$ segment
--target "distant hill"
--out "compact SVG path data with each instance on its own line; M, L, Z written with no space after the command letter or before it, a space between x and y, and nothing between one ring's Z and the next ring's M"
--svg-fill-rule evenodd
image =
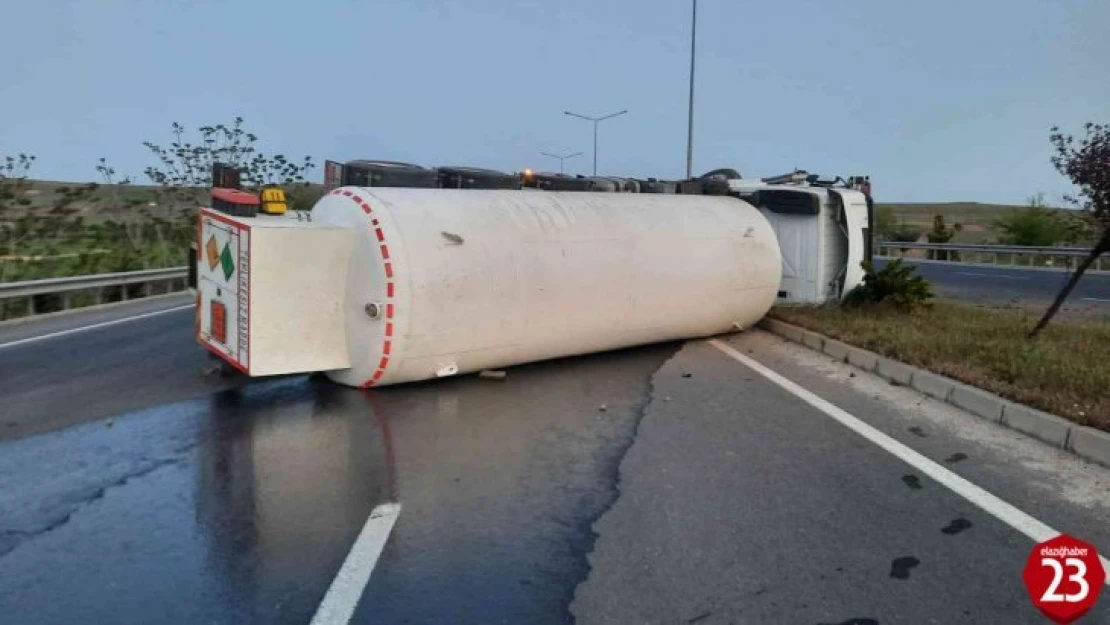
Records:
M955 242L974 243L992 242L998 239L993 222L1007 212L1022 208L1024 206L970 202L951 202L947 203L880 203L875 206L880 210L888 208L896 221L901 222L923 229L931 228L935 214L943 215L947 224L961 223L965 228L955 237ZM74 204L79 214L92 221L115 217L122 214L121 202L133 198L145 202L150 200L157 187L137 184L124 186L114 185L101 185L94 194L97 201ZM56 201L59 188L74 187L86 183L72 183L53 181L34 181L32 190L28 197L32 202L29 210L42 214ZM291 190L290 198L306 207L311 206L324 192L321 184L311 184L308 188ZM7 219L13 216L0 216L0 219Z
M942 214L948 227L958 222L964 227L954 238L954 243L992 243L998 241L998 233L994 222L1008 212L1027 207L1023 205L991 204L972 202L951 202L949 203L876 203L876 209L889 208L896 222L901 222L925 230L931 229L935 215Z
M1007 212L1026 207L1021 205L989 204L973 202L952 202L950 203L877 203L876 207L881 206L889 207L897 219L906 221L907 223L931 225L935 215L939 214L944 215L946 222L958 221L965 224L989 224Z
M152 185L110 185L100 184L90 197L91 201L75 202L73 206L79 215L90 221L96 221L120 216L126 209L124 207L129 200L137 200L145 204L154 200L154 193L160 188ZM31 182L31 187L25 196L32 202L25 210L42 215L57 203L62 189L80 187L89 182L67 182L36 180ZM303 203L310 207L324 192L321 184L311 184L306 188L289 189L289 196L294 202L298 198L303 198ZM19 215L0 215L0 220L10 219ZM198 190L202 195L206 190Z

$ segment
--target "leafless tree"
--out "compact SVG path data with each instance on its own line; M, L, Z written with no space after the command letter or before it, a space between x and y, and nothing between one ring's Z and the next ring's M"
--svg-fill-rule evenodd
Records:
M1049 323L1085 272L1100 256L1110 251L1110 124L1097 124L1088 122L1085 126L1085 136L1079 139L1061 132L1057 126L1052 128L1050 139L1055 152L1051 162L1059 172L1069 178L1079 191L1078 196L1065 196L1065 201L1084 211L1084 215L1096 231L1097 241L1088 256L1081 262L1038 323L1028 334L1029 339L1035 338Z

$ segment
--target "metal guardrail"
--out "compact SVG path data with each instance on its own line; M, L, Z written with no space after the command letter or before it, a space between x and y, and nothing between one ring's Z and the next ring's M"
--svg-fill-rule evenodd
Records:
M170 268L103 274L6 283L0 283L0 313L7 313L9 300L25 299L27 303L24 309L27 315L39 314L36 298L48 295L61 295L60 309L65 311L71 307L73 295L79 292L92 292L91 303L103 303L105 289L118 288L120 300L127 300L154 294L151 286L164 284L166 293L184 289L187 283L188 266ZM135 285L139 285L140 289L131 289Z
M926 252L924 259L940 261L1019 266L1052 266L1069 268L1075 265L1077 261L1088 256L1092 250L1088 248L1064 247L1043 247L998 245L898 242L875 242L876 255L889 258L916 258L907 254L911 250ZM1097 260L1091 268L1097 270L1103 269L1110 259L1104 257Z
M0 283L0 319L5 318L9 310L8 304L10 300L26 299L24 313L28 315L40 314L35 299L40 296L61 295L60 309L65 311L71 307L73 294L81 292L93 292L91 303L102 304L105 289L118 288L121 301L153 294L151 286L163 283L166 293L185 289L190 281L189 266L168 268L7 283ZM1091 251L1086 248L927 243L886 241L875 243L876 256L890 258L907 257L909 250L926 250L928 259L953 262L979 262L983 264L1036 266L1039 259L1050 259L1049 265L1058 266L1055 261L1063 259L1065 267L1072 267L1074 260L1086 257ZM1108 258L1099 259L1091 269L1102 269ZM142 285L136 294L127 287ZM1023 257L1029 258L1025 264L1016 261ZM1012 262L1000 263L1000 258L1007 258ZM981 261L982 257L991 257L991 262ZM895 250L897 255L888 255Z

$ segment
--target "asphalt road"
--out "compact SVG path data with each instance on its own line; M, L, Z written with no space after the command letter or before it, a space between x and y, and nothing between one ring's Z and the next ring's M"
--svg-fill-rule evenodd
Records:
M205 350L198 350L192 334L193 309L188 295L135 301L125 305L0 326L0 439L47 431L88 420L120 414L190 398L203 397L244 382L202 372L214 365ZM141 317L133 321L103 326L128 317Z
M0 614L4 623L309 623L374 507L390 501L404 505L350 620L354 623L1043 623L1021 584L1020 572L1034 541L705 341L660 345L511 368L503 382L464 377L363 392L306 376L250 381L205 373L210 361L192 341L190 310L179 310L31 342L10 343L77 327L75 318L0 328L0 413L7 425L0 444ZM725 339L742 353L1038 519L1110 550L1110 472L757 331ZM183 304L164 302L100 315L148 314ZM1110 600L1105 596L1084 623L1110 623Z
M1025 304L1033 306L1043 306L1052 301L1070 276L1060 269L1008 267L973 264L919 261L907 259L905 264L913 264L918 268L918 272L934 284L938 293L944 297L982 303ZM1084 275L1069 297L1066 306L1068 310L1110 314L1110 272L1091 272ZM882 266L888 261L877 261L876 266Z

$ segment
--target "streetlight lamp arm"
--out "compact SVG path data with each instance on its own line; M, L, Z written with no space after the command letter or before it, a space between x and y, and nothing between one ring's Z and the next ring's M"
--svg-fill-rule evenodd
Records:
M601 121L629 113L626 109L615 113L613 113L599 118L595 121Z
M593 123L593 175L597 176L597 150L598 128L599 122L628 113L628 110L621 110L621 111L600 117L589 117L568 111L564 111L565 115L576 117Z
M594 118L582 115L568 111L564 111L565 115L571 116L583 119L589 121L598 121Z

